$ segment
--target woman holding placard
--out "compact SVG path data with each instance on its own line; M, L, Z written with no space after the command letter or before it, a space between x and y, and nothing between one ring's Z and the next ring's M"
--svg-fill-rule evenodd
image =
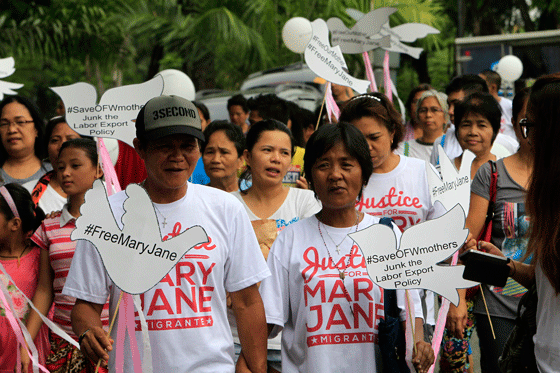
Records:
M355 204L373 171L368 145L360 131L350 124L341 122L322 126L310 138L307 144L304 165L312 189L322 204L322 209L317 214L287 227L274 242L267 261L273 276L264 279L260 289L272 337L282 330L282 372L376 372L380 363L380 353L377 343L377 312L372 312L383 306L383 291L372 282L367 272L364 258L359 248L347 235L379 222L379 219L356 210ZM413 361L419 372L425 372L433 362L433 352L427 342L417 341L416 346L417 353ZM405 297L397 295L402 321ZM400 230L393 224L393 231L400 238Z
M94 181L104 175L98 164L96 143L89 139L73 139L64 143L61 147L56 166L58 181L64 191L68 196L68 202L63 208L61 214L44 220L31 239L35 244L41 248L41 271L39 275L39 285L33 298L33 302L41 312L46 313L54 302L54 322L74 339L81 342L81 338L73 333L71 323L70 314L76 299L61 294L74 253L77 241L70 241L70 235L75 226L76 218L80 216L80 208L83 203L86 191L92 187ZM85 372L87 363L80 351L59 336L52 334L51 339L51 353L47 360L47 368L51 371L68 371ZM34 336L43 322L34 311L27 322L29 333ZM102 316L103 326L108 327L108 304L104 305Z
M33 180L37 180L52 168L49 164L41 161L45 154L43 145L43 130L44 122L37 108L32 102L21 96L9 96L0 101L0 138L1 142L0 151L0 171L1 183L9 183L14 182L22 185Z
M560 322L560 271L558 266L560 254L560 241L558 237L559 225L560 199L557 193L551 192L551 188L557 185L560 178L560 170L557 165L560 160L557 140L560 135L560 73L539 77L531 88L526 115L519 123L521 134L529 143L533 156L532 162L533 166L527 194L527 212L530 217L527 251L527 255L533 255L532 264L527 264L519 260L510 260L508 264L510 268L510 277L527 288L535 284L538 297L536 309L536 333L533 338L536 363L540 372L549 373L557 372L560 365L560 336L558 329ZM480 243L481 248L497 255L505 255L502 251L490 243Z
M519 122L525 115L530 89L526 88L517 93L513 101L513 109L512 124L520 145L519 149L514 155L496 161L497 178L495 203L493 203L492 235L491 240L506 256L519 261L525 256L528 238L526 236L529 224L525 203L526 193L533 167L533 153L527 140L521 135ZM528 290L511 279L503 289L483 284L483 289L496 338L494 340L482 296L477 296L474 301L474 310L477 332L481 347L481 372L499 372L498 358L501 354L506 341L514 326L520 297ZM484 226L488 208L490 203L491 167L487 162L477 170L471 186L471 199L469 212L466 222L466 226L474 237L478 237ZM463 117L463 107L473 100L470 96L465 102L457 107L455 114ZM460 123L457 132L461 131Z

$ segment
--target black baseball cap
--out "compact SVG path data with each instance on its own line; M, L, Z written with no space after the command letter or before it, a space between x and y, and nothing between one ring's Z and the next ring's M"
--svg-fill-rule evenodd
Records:
M162 95L149 100L139 112L135 123L136 129L136 137L143 141L151 139L157 139L165 136L177 134L184 134L193 136L204 142L205 140L201 126L201 120L196 106L190 101L184 98L177 96L170 96Z

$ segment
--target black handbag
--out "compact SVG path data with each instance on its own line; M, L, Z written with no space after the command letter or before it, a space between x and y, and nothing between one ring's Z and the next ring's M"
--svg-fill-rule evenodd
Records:
M384 318L379 321L378 328L378 338L382 361L383 373L411 373L405 360L406 346L405 334L399 316L399 310L397 304L396 290L384 290ZM382 218L379 223L392 227L392 219L388 218Z
M522 297L518 306L518 310L514 328L505 345L502 354L499 359L499 363L502 373L538 373L534 351L534 346L533 337L536 333L536 314L538 297L535 284Z

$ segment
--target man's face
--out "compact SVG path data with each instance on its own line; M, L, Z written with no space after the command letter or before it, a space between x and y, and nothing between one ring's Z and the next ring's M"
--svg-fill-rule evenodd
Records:
M137 147L140 156L145 162L147 173L147 178L150 183L156 185L161 190L173 190L183 188L186 190L186 184L188 179L192 174L200 156L199 146L196 138L192 136L183 134L174 134L154 140L149 140L144 147Z
M251 126L256 123L263 120L265 119L261 117L258 111L259 110L251 110L249 116L249 121L251 125Z
M448 110L451 122L455 125L454 118L454 111L455 105L460 104L458 103L462 102L465 97L465 93L462 89L458 91L452 92L448 95L447 101L449 106L449 110Z

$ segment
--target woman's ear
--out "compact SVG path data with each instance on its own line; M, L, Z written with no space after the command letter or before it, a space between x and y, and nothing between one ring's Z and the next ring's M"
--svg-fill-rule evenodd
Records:
M12 232L15 232L22 227L22 221L21 219L17 217L13 217L8 223L9 230Z
M245 163L249 166L250 166L251 154L246 148L243 153L243 157L245 161Z
M104 174L101 164L98 164L97 166L96 175L96 179L102 178L104 175Z

